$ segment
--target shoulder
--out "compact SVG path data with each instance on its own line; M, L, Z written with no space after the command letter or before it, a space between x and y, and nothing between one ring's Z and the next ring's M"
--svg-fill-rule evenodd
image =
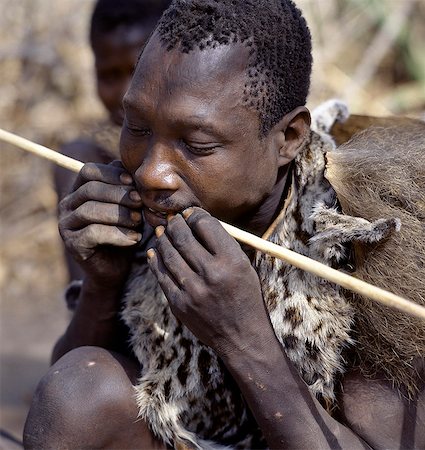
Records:
M402 394L390 381L377 377L372 379L364 377L359 371L354 370L346 374L343 381L343 391L340 398L340 409L344 420L348 426L374 448L393 448L395 443L401 448L425 448L425 363L422 359L416 366L421 382L420 389L414 397L409 399Z

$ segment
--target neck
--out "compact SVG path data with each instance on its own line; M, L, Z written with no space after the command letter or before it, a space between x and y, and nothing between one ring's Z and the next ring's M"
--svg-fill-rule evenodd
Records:
M245 220L242 219L239 224L236 225L247 231L259 236L263 235L279 213L287 195L288 187L289 176L291 164L289 164L279 170L276 183L270 195L265 199L254 213L251 213L249 218Z

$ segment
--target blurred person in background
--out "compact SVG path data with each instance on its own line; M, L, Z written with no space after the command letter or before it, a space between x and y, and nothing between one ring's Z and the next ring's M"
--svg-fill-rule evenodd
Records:
M155 26L162 13L169 6L171 0L97 0L92 14L89 35L95 62L95 72L98 95L109 116L107 120L99 123L85 130L81 130L80 138L64 144L60 152L83 162L95 162L107 164L115 159L119 159L119 138L124 116L122 100L130 81L139 54ZM66 169L56 166L54 170L54 182L59 201L69 193L76 178L75 174ZM80 267L65 250L65 255L70 281L83 278L83 272Z

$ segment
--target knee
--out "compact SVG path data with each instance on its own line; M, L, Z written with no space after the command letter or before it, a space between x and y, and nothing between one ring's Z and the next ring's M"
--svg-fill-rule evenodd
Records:
M123 368L111 354L103 349L92 347L82 347L71 351L54 364L40 382L35 392L24 430L24 448L90 448L102 446L108 441L110 433L115 433L113 425L136 419L137 411L133 397L132 385ZM88 430L97 430L93 434Z

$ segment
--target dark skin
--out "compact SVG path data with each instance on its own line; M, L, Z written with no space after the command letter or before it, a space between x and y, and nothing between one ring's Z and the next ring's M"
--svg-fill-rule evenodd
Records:
M81 345L93 345L113 350L118 346L117 313L122 287L128 274L131 250L140 238L138 234L143 218L134 213L142 209L146 221L156 229L157 245L148 253L150 265L166 295L173 313L202 341L216 351L236 381L266 438L270 448L347 448L425 448L425 397L423 388L415 400L409 405L389 383L378 378L370 380L353 371L345 374L339 406L342 414L338 420L330 416L312 395L286 356L274 334L263 302L259 281L248 257L214 217L227 221L260 235L266 230L280 208L287 165L296 155L309 132L309 114L303 106L289 113L264 137L259 137L259 115L241 103L248 50L239 44L183 54L177 50L165 51L154 34L145 50L124 101L126 117L121 142L122 166L85 165L79 176L76 188L61 204L60 232L68 248L83 266L87 274L78 309L67 331L55 348L54 360Z

